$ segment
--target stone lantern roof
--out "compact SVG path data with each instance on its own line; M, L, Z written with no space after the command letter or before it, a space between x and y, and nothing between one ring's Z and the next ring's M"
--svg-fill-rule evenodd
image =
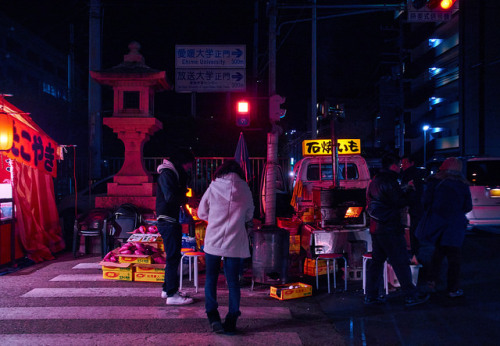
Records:
M139 51L141 47L139 43L133 40L128 46L129 50L129 53L124 55L124 59L122 63L111 68L98 71L90 71L91 77L101 84L114 86L118 85L127 80L132 80L145 82L155 89L155 91L160 91L173 89L171 85L166 78L166 72L154 69L145 64L145 59Z

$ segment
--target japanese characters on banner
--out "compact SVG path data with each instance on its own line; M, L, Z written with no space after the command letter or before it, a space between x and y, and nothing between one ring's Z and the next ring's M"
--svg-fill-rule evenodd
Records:
M304 140L302 143L302 154L305 156L333 155L333 147L331 139L317 139L315 140ZM361 150L360 139L338 139L337 142L339 155L354 154L361 154Z
M13 139L14 139L12 148L5 153L8 157L26 165L30 166L55 177L57 176L57 143L43 133L41 133L16 119L14 119Z

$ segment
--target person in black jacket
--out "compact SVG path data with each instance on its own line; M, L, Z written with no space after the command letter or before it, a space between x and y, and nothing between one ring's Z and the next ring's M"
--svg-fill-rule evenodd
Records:
M408 155L402 157L401 164L402 171L401 176L401 185L408 197L409 201L409 208L408 213L410 218L409 231L411 253L412 257L417 255L419 246L418 240L415 235L415 231L419 221L423 214L423 208L422 199L426 174L425 169L416 167L413 158Z
M421 295L412 282L409 254L404 233L404 228L401 221L401 211L408 203L407 198L400 186L398 180L400 169L400 160L396 155L388 154L382 158L382 168L369 184L367 191L367 209L370 216L370 230L372 241L372 260L367 273L365 304L377 304L385 302L385 297L378 294L383 274L384 261L388 260L396 274L406 297L405 304L411 306L423 303L428 300L429 294Z
M165 159L157 168L159 175L157 183L156 208L157 222L158 230L162 237L164 244L166 255L165 277L161 297L166 299L166 305L183 305L193 303L193 299L182 294L178 291L179 287L179 280L178 271L181 257L182 235L182 227L179 221L180 210L187 202L186 192L187 192L188 171L192 168L195 158L191 151L182 149L172 155L169 160Z

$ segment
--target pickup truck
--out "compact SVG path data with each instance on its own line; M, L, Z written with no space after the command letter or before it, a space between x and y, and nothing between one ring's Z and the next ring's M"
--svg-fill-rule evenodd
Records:
M337 178L334 182L333 158L330 151L322 149L332 147L323 140L315 140L317 147L313 150L308 151L310 147L303 143L303 152L304 158L297 162L294 168L294 174L292 202L296 216L300 217L304 223L301 229L301 247L305 250L307 257L313 258L319 254L332 253L345 253L349 262L349 279L361 279L362 254L371 250L371 240L368 227L368 218L366 214L366 190L371 178L369 168L365 159L358 153L350 151L338 153ZM341 140L348 143L352 140Z
M297 214L301 214L314 212L318 219L318 209L321 213L321 221L323 225L335 219L341 224L361 227L366 226L365 205L365 199L366 189L370 181L370 172L366 160L360 155L346 154L348 155L339 155L337 172L338 176L338 186L334 189L332 162L332 156L315 156L305 157L296 164L294 171L294 194L292 198L294 202L294 209ZM328 211L344 206L346 214L350 207L362 207L357 218L359 222L354 224L347 222L349 216L341 218L337 217L331 218Z

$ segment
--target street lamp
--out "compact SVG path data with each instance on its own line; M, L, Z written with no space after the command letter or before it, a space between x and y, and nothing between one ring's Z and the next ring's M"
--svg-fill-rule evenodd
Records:
M430 126L426 124L427 125L423 125L422 129L424 133L423 153L424 163L423 161L424 167L425 169L426 167L426 148L427 136L427 132L430 128Z

